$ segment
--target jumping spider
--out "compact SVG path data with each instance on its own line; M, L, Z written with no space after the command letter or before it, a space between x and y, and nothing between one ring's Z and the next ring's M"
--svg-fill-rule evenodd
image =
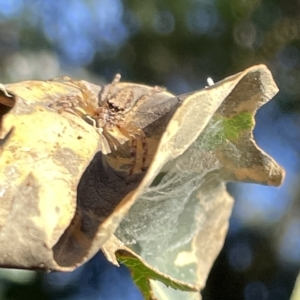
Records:
M142 160L141 171L145 170L146 166L146 160L148 153L148 147L145 134L141 128L137 128L125 123L124 119L126 115L135 105L142 98L151 96L154 93L162 91L160 87L153 87L148 94L140 96L136 96L131 85L119 87L118 84L121 78L121 74L116 74L111 83L102 87L98 95L98 99L95 99L95 95L88 89L86 85L79 81L74 81L66 76L59 80L66 84L68 84L80 89L84 100L78 96L69 96L58 99L55 103L49 105L60 112L66 111L79 116L92 126L98 131L100 138L101 150L104 155L109 154L113 151L118 149L119 146L129 142L130 159L131 163L129 170L129 175L133 174L135 170L137 158L138 141L140 141L142 152Z

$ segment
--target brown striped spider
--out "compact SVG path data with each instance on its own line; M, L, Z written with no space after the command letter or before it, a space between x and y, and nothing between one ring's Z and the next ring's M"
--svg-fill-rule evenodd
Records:
M141 129L126 123L125 117L138 101L144 99L154 93L163 90L158 87L151 88L149 94L139 95L135 94L132 84L124 85L119 84L121 78L120 74L116 74L112 82L102 87L98 95L98 99L95 99L95 96L83 82L75 81L66 77L62 77L62 82L80 89L82 96L69 96L58 99L55 103L49 105L60 112L66 111L79 116L84 120L95 128L99 134L100 138L100 145L102 153L106 155L119 150L119 147L128 143L129 147L129 153L131 162L128 171L129 175L146 170L146 161L148 153L148 147L145 133ZM139 170L134 170L136 169L138 149L142 151ZM138 140L141 146L138 148Z

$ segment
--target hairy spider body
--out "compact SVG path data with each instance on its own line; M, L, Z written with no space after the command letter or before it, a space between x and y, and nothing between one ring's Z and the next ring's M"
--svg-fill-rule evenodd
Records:
M121 77L118 73L111 83L102 87L98 95L97 101L94 94L82 82L74 81L72 79L65 77L62 78L63 83L79 88L83 97L77 95L64 97L59 99L54 103L49 105L60 112L65 111L77 115L91 125L98 131L100 138L100 145L102 153L106 155L119 150L121 145L124 155L130 158L130 164L125 172L130 175L145 170L148 151L147 139L142 129L126 123L125 118L127 114L131 111L138 101L154 93L162 91L162 89L157 87L150 89L149 94L135 95L131 84L120 88L118 85ZM124 145L128 143L129 147L124 150ZM139 165L136 169L137 159L139 157Z

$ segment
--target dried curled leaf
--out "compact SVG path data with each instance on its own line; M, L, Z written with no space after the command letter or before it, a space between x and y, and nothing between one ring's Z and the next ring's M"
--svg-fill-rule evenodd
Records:
M8 89L15 95L14 99L15 103L8 114L3 114L2 136L6 136L13 127L14 129L8 140L2 149L0 166L2 171L0 176L1 202L1 216L0 221L1 231L0 242L6 247L0 247L1 265L28 268L44 268L55 269L60 268L53 259L52 247L53 247L69 224L75 213L77 186L82 174L98 148L98 142L97 133L90 130L90 126L72 115L58 114L47 107L55 98L65 94L68 88L58 83L35 82L31 81L9 86ZM3 100L1 105L7 105ZM83 147L86 143L89 147Z
M101 88L87 83L69 84L53 81L46 82L30 81L7 86L6 89L15 95L13 105L7 105L7 95L2 102L3 108L3 125L2 130L3 140L14 130L2 150L0 165L2 178L0 178L2 199L1 214L1 244L7 246L0 249L1 256L0 264L4 266L12 266L26 268L44 268L56 270L71 270L94 254L109 236L108 232L102 235L97 234L98 227L128 192L135 188L145 172L137 173L129 183L123 175L115 172L102 158L101 152L95 155L103 146L101 136L97 130L82 118L62 109L59 114L54 108L57 101L59 104L72 101L81 102L80 107L93 105ZM161 90L161 96L157 102L159 110L154 117L154 122L159 118L160 114L164 116L162 123L168 121L166 116L169 111L170 104L164 104L168 98L170 102L176 104L171 94ZM141 94L145 94L153 88L147 86L127 84ZM155 150L150 148L148 154L148 161ZM82 175L89 164L90 166L83 177ZM114 164L114 152L110 160ZM96 249L89 253L94 244ZM72 231L78 225L78 232ZM79 224L75 221L79 215ZM71 242L72 249L67 248ZM67 244L63 240L68 237ZM82 88L86 84L86 91ZM152 125L150 120L149 131ZM89 95L87 100L85 92ZM125 83L120 83L122 88ZM22 241L20 246L17 241ZM92 190L88 189L92 184ZM67 235L71 231L71 237Z
M195 289L203 288L211 266L222 246L226 234L233 201L225 189L225 181L243 181L274 185L280 185L284 175L282 168L256 145L253 139L254 112L277 93L277 88L266 66L255 66L205 89L177 97L161 89L130 83L121 83L115 80L109 85L101 87L80 81L24 82L3 87L0 99L0 114L2 118L0 167L2 171L0 181L1 200L0 213L0 265L23 268L37 268L66 271L74 269L93 256L102 247L111 261L116 263L116 256L125 263L133 260L141 267L151 265L160 271L144 276L143 282L148 286L148 280L158 278L163 282L167 277L167 285ZM182 294L151 282L154 294L160 299L199 299L198 293ZM117 234L124 243L137 242L141 249L138 255L123 246L118 250L105 246L114 238L113 234L123 220ZM117 111L123 96L130 102L130 109L123 108L123 113ZM164 276L161 271L175 278ZM131 156L135 151L134 164Z
M207 99L206 93L213 89L215 93L213 100L217 99L218 89L226 88L227 95L222 95L219 104L209 118L209 122L201 134L195 134L196 138L195 142L191 143L186 151L170 163L168 157L165 161L165 174L160 175L151 187L146 189L124 219L117 231L117 236L126 243L137 243L140 256L148 263L159 270L179 280L193 284L200 289L204 287L209 271L223 244L228 226L228 221L231 213L233 201L226 191L225 182L230 181L242 181L273 185L279 185L283 178L284 173L281 167L258 147L253 139L252 130L254 126L254 113L258 108L269 100L277 93L277 89L268 70L262 66L258 66L226 79L207 89L182 97L184 106L192 112L189 121L194 113L197 117L205 108ZM194 299L195 295L184 295L180 292L167 289L159 284L155 284L155 291L159 299ZM165 143L164 134L155 159L161 154L159 161L163 161L164 157L173 154L169 151L160 150L171 142ZM174 135L177 140L174 144L183 146L186 136L182 133L182 140L180 135ZM182 128L182 132L191 132L197 129L197 121L193 121L194 128ZM172 121L176 119L176 114L181 112L180 106L166 130L172 132ZM196 109L199 103L203 104L204 108ZM209 110L212 104L208 101Z

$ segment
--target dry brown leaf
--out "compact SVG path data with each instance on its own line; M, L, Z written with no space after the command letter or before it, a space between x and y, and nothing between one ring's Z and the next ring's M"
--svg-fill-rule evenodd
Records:
M225 84L233 84L215 112L210 115L209 123L204 130L182 155L163 167L168 171L160 180L158 184L146 189L122 222L117 232L117 236L123 241L129 243L137 243L138 247L133 244L133 249L140 249L138 252L143 259L157 269L179 280L193 284L199 288L203 288L212 265L222 247L227 232L233 201L226 191L225 182L234 181L256 182L261 184L278 185L282 182L284 173L281 167L258 147L253 139L252 130L254 126L254 115L257 109L273 97L278 91L270 73L264 66L256 66L225 80ZM159 283L155 283L154 289L159 299L195 299L195 295L167 289ZM197 105L189 104L190 109L198 116L197 103L205 103L205 89L185 98L183 105L187 105L188 100L195 101ZM208 89L216 89L224 87L224 81ZM175 144L180 145L184 144L179 141ZM169 145L163 142L159 145Z
M95 86L86 82L68 81L37 82L31 81L4 86L0 99L2 122L2 149L0 163L1 172L0 187L2 203L0 207L0 265L21 268L37 268L66 271L74 269L93 256L106 241L110 239L124 217L131 210L118 231L118 235L125 241L133 239L142 246L141 256L146 261L163 272L196 286L200 289L204 286L210 268L221 248L227 231L232 202L225 189L225 182L233 180L279 185L283 178L284 173L274 160L258 148L253 139L252 132L255 111L274 96L278 90L268 69L260 64L204 89L177 97L161 89L136 84L114 82L106 88ZM136 100L120 125L112 126L102 134L93 125L99 90L105 96L111 90L131 92ZM176 228L187 220L194 220L190 228L184 228L179 237L171 233L167 238L167 243L160 250L162 256L157 255L157 247L166 240L167 225ZM62 110L60 114L54 109L62 108L62 100L76 100L80 107L74 114ZM132 139L129 131L137 142L135 164L132 169L131 143ZM154 290L160 300L169 293L155 283ZM154 233L145 230L151 228L151 207L156 212ZM143 130L149 152L145 152L143 138L137 129ZM183 214L174 214L173 206L181 207ZM115 250L111 250L110 260L115 262ZM186 243L176 240L186 236ZM160 218L160 212L171 219ZM118 103L118 97L112 101L114 105ZM172 299L181 299L176 293ZM143 172L142 167L150 167Z
M96 100L100 88L84 82L63 82L51 81L47 82L29 81L6 86L1 99L2 127L2 141L7 141L2 149L0 162L1 174L1 217L0 221L1 231L0 242L6 247L0 247L0 265L23 268L43 268L57 270L71 270L90 257L87 253L90 249L90 240L97 240L95 252L109 236L106 232L103 237L96 233L98 226L130 190L134 189L145 172L133 176L132 181L123 180L124 176L117 175L106 163L102 164L101 153L94 155L102 148L101 137L95 128L77 116L62 110L60 114L53 108L58 101L74 99L84 104L87 102L85 91ZM63 233L70 224L74 216L84 216L78 232L73 232L77 239L73 245L74 249L65 248L64 237ZM160 110L154 117L154 122L162 114L166 114L172 105L165 103L168 98L174 105L179 101L166 91L161 91L162 97L154 96L163 104L156 107ZM153 88L147 86L127 84L143 95ZM92 160L93 161L85 174L92 174L96 169L99 173L85 180L84 171ZM93 185L99 176L101 177L94 190L85 189L85 185ZM14 96L12 105L6 89ZM82 176L82 179L77 198L77 187ZM103 202L99 197L97 188L100 188ZM153 154L154 149L149 149L149 156ZM74 242L70 236L68 243ZM86 84L86 90L80 90ZM120 83L121 89L126 84ZM110 185L105 182L106 179L110 181ZM69 264L64 259L71 260ZM12 135L10 128L14 128ZM115 161L112 154L112 163ZM74 226L75 220L70 227Z

